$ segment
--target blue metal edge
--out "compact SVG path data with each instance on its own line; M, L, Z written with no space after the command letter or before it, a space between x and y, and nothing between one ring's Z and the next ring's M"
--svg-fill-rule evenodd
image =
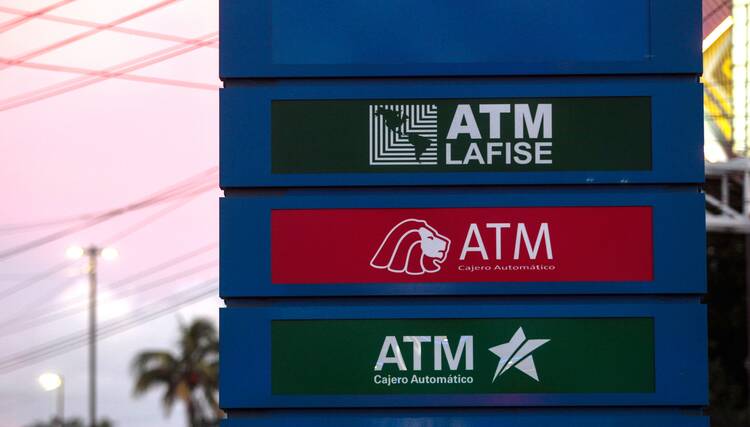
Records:
M220 199L220 297L331 296L522 294L700 294L706 291L704 196L694 188L659 188L603 187L591 188L466 188L420 189L300 190L261 192ZM299 285L273 285L270 276L270 214L273 209L360 208L493 207L530 207L535 206L653 206L654 281L645 282L479 283L365 284Z
M372 77L443 76L516 75L645 74L662 73L666 74L685 73L700 74L702 70L701 39L701 0L648 0L649 8L647 35L647 53L641 60L592 62L548 61L530 56L528 61L487 62L475 63L425 63L405 61L382 63L374 53L370 64L276 64L271 57L274 44L271 27L272 13L272 0L220 0L220 75L222 79L239 78L322 77ZM622 16L623 21L612 26L613 30L632 31L628 26L628 16ZM503 43L494 40L487 40L484 49L495 49ZM595 16L583 16L582 23L600 20ZM530 13L526 9L518 13ZM316 19L307 15L305 19ZM580 31L591 31L583 27ZM547 9L554 4L546 4Z
M532 410L494 409L430 409L383 409L349 410L339 408L334 410L287 410L248 412L237 416L230 414L230 418L222 421L221 427L274 427L279 426L324 427L412 427L419 426L442 427L495 427L499 425L506 427L574 426L579 427L709 427L709 418L701 415L698 411L691 412L683 410L655 410L646 408L598 410L594 409L538 409Z
M223 409L246 408L380 407L517 407L521 401L526 406L706 406L708 399L707 352L707 326L705 305L687 302L652 301L582 302L557 302L517 303L494 299L470 299L416 304L406 300L338 302L271 303L252 306L220 309L221 329L220 404ZM651 393L577 393L477 394L466 395L446 394L416 395L391 394L373 395L272 395L271 390L271 364L270 325L272 320L418 318L540 318L576 318L650 317L654 319L655 359L655 391Z
M700 183L704 182L702 87L693 76L611 78L602 76L589 78L572 77L564 78L501 79L357 80L286 80L229 86L220 91L220 184L222 188L298 186L329 186L523 184L682 183ZM383 172L361 173L275 174L271 172L271 101L276 100L397 99L503 98L568 97L614 97L618 96L644 96L652 99L652 170L646 171L491 172L416 173L391 173ZM602 135L602 143L606 143L606 135Z

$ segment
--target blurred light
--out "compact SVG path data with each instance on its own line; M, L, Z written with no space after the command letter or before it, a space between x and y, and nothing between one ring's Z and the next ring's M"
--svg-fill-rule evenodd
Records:
M84 254L84 250L82 247L78 246L70 246L66 251L66 257L70 259L77 259L81 258Z
M131 312L131 304L128 302L121 299L116 299L112 294L105 292L100 295L99 315L100 321L106 321L121 317Z
M111 261L116 259L119 257L119 253L116 248L110 247L106 247L108 248L104 248L101 252L101 257L107 261Z
M710 129L708 124L705 124L704 129L704 159L711 163L726 162L728 159L727 155L721 144L714 136Z
M728 160L726 155L723 149L718 144L714 143L706 143L704 146L704 157L708 162L713 163L725 162Z
M62 378L58 374L52 373L44 373L38 377L38 381L42 388L46 391L51 391L56 389L62 385Z
M60 296L59 301L64 303L86 298L88 294L89 288L89 284L86 279L82 279L76 281L71 285L65 288ZM79 271L75 276L79 276L81 272Z

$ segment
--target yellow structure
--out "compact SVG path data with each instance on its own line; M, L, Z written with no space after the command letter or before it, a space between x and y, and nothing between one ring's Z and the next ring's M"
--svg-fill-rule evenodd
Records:
M746 150L744 139L736 141L734 133L733 76L732 45L732 37L733 21L731 15L717 27L703 42L703 53L704 73L703 77L704 91L705 137L705 155L708 162L724 161L733 154L744 155Z

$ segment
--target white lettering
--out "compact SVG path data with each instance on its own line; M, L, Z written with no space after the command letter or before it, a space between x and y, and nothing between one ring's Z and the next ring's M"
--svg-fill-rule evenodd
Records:
M523 165L528 164L532 161L532 156L530 152L531 146L528 142L519 142L514 146L514 150L517 155L513 157L514 161L519 164ZM519 158L519 155L524 156Z
M395 336L386 336L379 355L378 360L375 366L375 371L381 371L384 365L390 363L396 363L400 371L404 371L407 369L399 346ZM392 351L394 356L387 356Z
M541 157L546 155L551 156L552 152L551 150L552 142L540 142L535 144L535 164L551 164L553 163L551 158L544 159ZM551 149L543 149L547 147Z
M501 136L501 114L505 113L509 113L511 108L509 104L480 104L479 109L480 113L485 113L489 115L489 125L490 139L499 139Z
M475 143L471 143L464 159L464 164L468 164L470 161L475 160L480 164L484 164L485 163L478 145Z
M545 222L541 224L534 247L532 248L530 239L524 223L519 223L517 230L514 254L514 259L518 261L520 255L521 240L525 243L526 250L531 260L535 260L543 239L545 244L547 259L553 259L552 249L548 223Z
M434 370L442 370L442 356L444 353L450 370L458 370L460 359L466 351L465 364L465 370L473 370L473 336L461 336L456 350L455 354L451 351L447 336L434 336Z
M450 140L455 140L459 134L469 134L471 139L481 139L481 135L478 128L471 106L467 104L459 104L455 113L446 138Z
M459 160L453 160L452 158L451 143L446 143L445 145L446 159L446 164L449 165L460 165L463 163Z
M472 223L469 228L462 250L460 257L460 260L464 260L468 252L480 252L483 259L488 261L488 257L477 225L476 223ZM475 239L477 242L477 246L471 246L472 239Z
M487 164L493 164L493 157L498 156L502 155L501 147L504 145L501 143L488 143L487 146Z
M431 336L404 336L403 339L404 342L411 342L413 350L413 369L417 371L421 370L422 364L422 343L427 343L431 341Z
M535 116L532 118L529 104L516 104L514 113L515 123L515 138L520 139L524 138L524 128L526 128L529 138L533 139L538 138L540 129L543 129L543 136L546 140L552 138L552 104L538 104Z
M512 227L510 223L489 223L485 225L488 228L494 228L496 237L496 257L495 255L496 260L502 260L501 242L502 238L501 234L503 229Z

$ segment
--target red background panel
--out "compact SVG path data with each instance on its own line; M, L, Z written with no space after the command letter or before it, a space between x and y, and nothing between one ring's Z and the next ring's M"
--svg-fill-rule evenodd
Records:
M532 282L607 281L616 282L653 280L652 208L639 207L559 207L491 208L364 209L325 209L273 210L271 216L271 260L272 282L278 284L398 283L461 282ZM370 262L386 236L396 224L410 218L423 220L452 242L447 255L438 272L412 275L373 268ZM543 222L549 223L553 259L548 260L543 242L535 261L530 259L523 244L518 261L513 259L517 223L525 223L532 245ZM478 224L489 259L485 261L479 252L470 252L462 262L459 257L471 223ZM511 228L502 231L502 260L495 260L495 230L486 228L485 223L512 223ZM466 271L467 267L490 267L488 271ZM548 269L533 269L542 266Z

